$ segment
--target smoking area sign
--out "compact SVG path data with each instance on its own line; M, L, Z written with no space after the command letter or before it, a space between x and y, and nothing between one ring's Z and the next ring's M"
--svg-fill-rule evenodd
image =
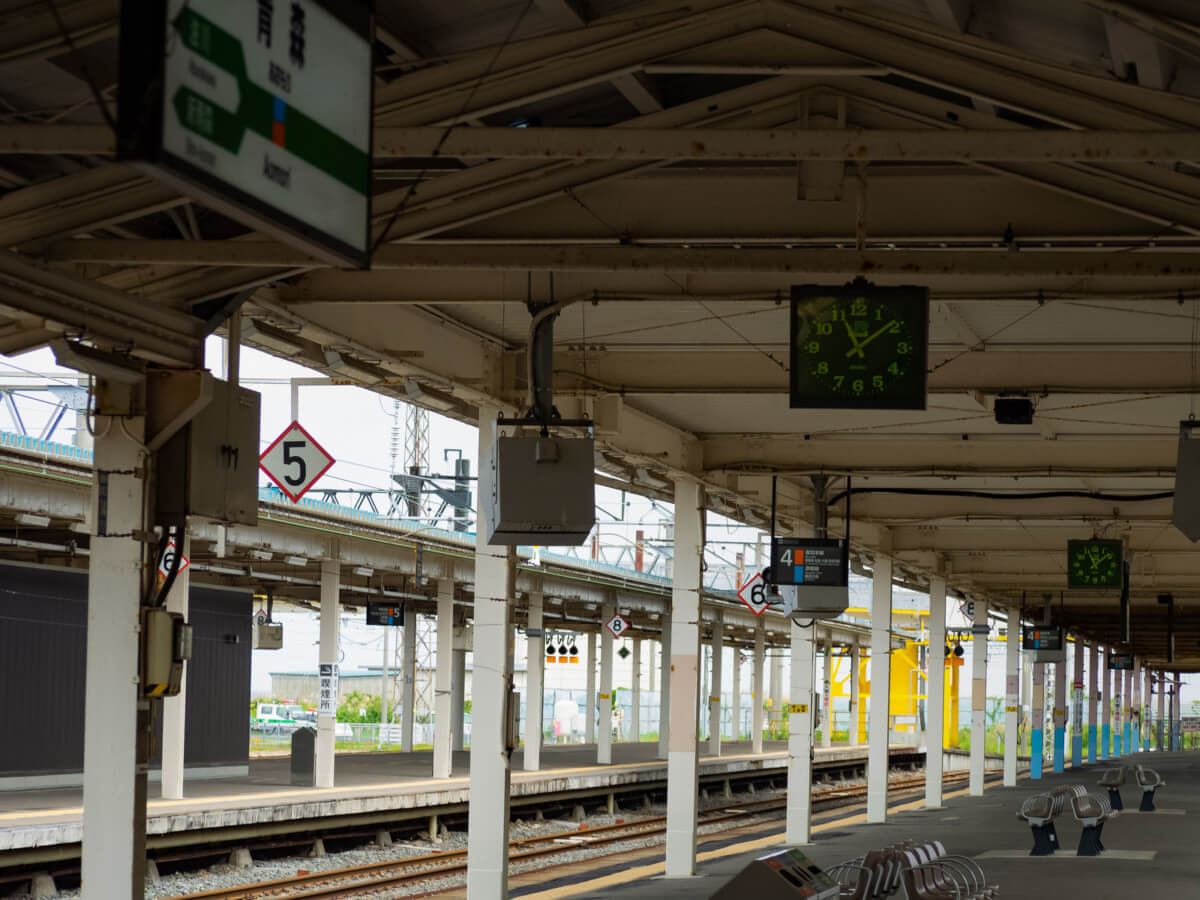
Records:
M164 3L122 3L118 145L122 159L141 163L150 174L175 184L207 205L333 262L368 265L373 87L372 68L373 21L370 12L356 0L168 0Z

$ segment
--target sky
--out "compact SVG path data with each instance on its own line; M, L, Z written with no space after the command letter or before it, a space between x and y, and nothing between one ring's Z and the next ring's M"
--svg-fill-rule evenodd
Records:
M299 389L299 421L337 461L318 483L318 487L386 488L393 470L393 446L403 462L404 405L399 406L399 431L395 402L365 389L347 385L305 385ZM242 348L241 382L262 394L260 449L265 449L292 422L290 379L322 377L319 373L251 348ZM598 486L596 494L603 543L614 562L617 552L626 549L625 564L630 564L635 531L644 530L648 542L665 539L671 518L670 505ZM269 672L316 668L317 616L307 611L285 615L285 648L280 651L253 651L252 694L264 696L270 689ZM477 472L477 428L430 412L430 466L436 474L454 473L453 458L459 455L470 460L472 474ZM731 581L736 553L744 552L747 570L752 570L757 530L711 515L707 534L710 572L724 565ZM0 356L0 386L39 383L75 384L76 372L56 366L50 350L39 350L17 357ZM382 629L365 626L360 612L343 615L342 632L343 667L356 668L379 665L382 658ZM54 409L54 400L45 393L21 392L18 408L28 431L36 436ZM1002 696L1004 691L1004 645L992 642L988 652L988 696ZM582 666L548 668L548 686L582 687L586 669ZM219 375L223 370L224 340L213 336L205 350L209 368ZM851 606L868 605L868 582L864 578L853 585ZM75 422L66 416L53 437L63 443L73 443ZM895 595L909 605L927 606L927 598L897 589ZM949 627L968 627L970 622L951 604ZM629 681L629 663L616 659L616 684ZM14 430L10 409L0 404L0 429ZM1184 708L1200 698L1200 688L1185 687ZM520 640L518 666L523 664L524 643ZM726 665L725 689L731 689L729 669ZM267 477L260 473L261 484L269 484Z

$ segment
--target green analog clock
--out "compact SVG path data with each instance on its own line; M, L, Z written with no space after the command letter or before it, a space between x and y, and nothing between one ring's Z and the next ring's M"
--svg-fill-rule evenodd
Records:
M1068 542L1067 562L1068 586L1074 588L1120 588L1122 583L1123 544L1118 540L1094 540L1072 540Z
M845 287L803 286L792 287L791 332L790 407L795 408L892 409L925 409L928 335L928 290L917 287L877 287L858 282Z

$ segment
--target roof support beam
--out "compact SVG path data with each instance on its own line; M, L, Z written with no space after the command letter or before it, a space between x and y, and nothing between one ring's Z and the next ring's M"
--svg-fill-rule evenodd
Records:
M386 244L374 254L372 272L339 272L338 279L370 283L376 272L389 269L514 271L675 272L706 273L737 272L777 273L800 277L863 275L931 281L940 277L1021 278L1145 278L1200 279L1200 260L1195 253L1167 251L1127 252L1053 251L996 252L990 251L841 251L752 248L741 249L547 245L436 244ZM326 267L320 260L284 245L266 241L98 240L63 240L52 245L45 256L54 261L259 267ZM680 293L680 300L692 299L690 294Z
M1152 131L940 130L709 128L486 128L456 129L446 135L444 127L379 128L374 131L378 156L428 158L441 143L437 155L471 159L521 158L525 159L684 160L758 161L762 160L899 161L1139 162L1170 162L1200 160L1200 130Z
M486 127L453 129L447 136L443 127L376 127L375 158L421 158L437 156L467 159L604 160L813 161L1028 162L1175 162L1200 160L1200 130L1154 131L938 130L694 128ZM0 126L0 152L16 154L112 155L116 150L113 135L106 126L8 124ZM646 114L662 108L643 97L640 103Z

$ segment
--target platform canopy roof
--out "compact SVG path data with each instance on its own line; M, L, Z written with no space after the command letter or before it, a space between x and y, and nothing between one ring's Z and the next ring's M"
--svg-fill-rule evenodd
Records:
M959 593L1040 609L1047 593L1068 623L1105 643L1116 639L1116 594L1066 590L1066 540L1097 536L1124 539L1132 562L1133 650L1161 663L1166 647L1164 592L1176 596L1176 667L1200 670L1200 554L1170 523L1179 424L1195 407L1200 276L1200 9L1187 0L680 0L377 0L373 215L377 244L372 271L339 270L198 204L112 158L115 143L94 98L112 99L117 78L116 0L60 1L61 28L48 5L0 0L0 303L0 352L20 352L66 332L179 365L204 336L196 323L245 298L245 343L468 421L484 406L523 406L529 299L563 302L556 332L556 403L564 415L596 414L603 478L663 497L681 474L703 479L711 509L765 526L772 474L780 476L781 526L806 534L812 506L809 475L853 476L852 537L863 566L884 551L914 584L942 571ZM932 289L927 411L856 413L788 409L787 294L794 283L840 284L860 274L880 285L918 283ZM998 395L1027 395L1036 406L1032 425L997 425L992 404Z

